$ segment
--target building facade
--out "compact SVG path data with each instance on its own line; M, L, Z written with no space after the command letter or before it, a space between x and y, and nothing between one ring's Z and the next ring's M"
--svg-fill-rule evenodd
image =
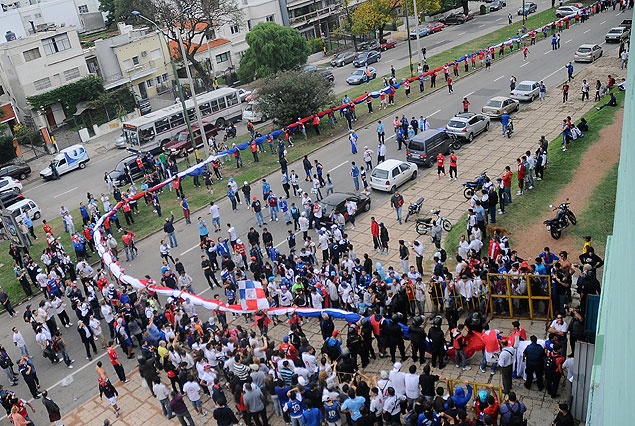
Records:
M66 117L63 106L58 102L33 111L27 100L28 97L46 92L64 85L75 82L89 75L88 70L76 29L72 27L57 27L50 30L39 32L29 36L0 44L0 84L3 94L0 95L0 103L11 102L20 120L37 129L44 127L55 129Z

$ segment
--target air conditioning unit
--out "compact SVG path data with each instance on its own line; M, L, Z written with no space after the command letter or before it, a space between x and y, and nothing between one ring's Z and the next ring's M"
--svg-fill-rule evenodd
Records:
M141 52L141 56L143 57L147 56L147 50L146 52L145 50Z

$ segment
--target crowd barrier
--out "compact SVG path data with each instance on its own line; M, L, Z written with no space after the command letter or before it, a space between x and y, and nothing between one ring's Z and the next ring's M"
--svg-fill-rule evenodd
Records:
M487 279L490 290L490 303L492 316L498 318L528 318L534 320L548 320L553 318L552 291L552 284L550 275L518 274L496 274L488 273ZM524 281L527 291L520 291Z

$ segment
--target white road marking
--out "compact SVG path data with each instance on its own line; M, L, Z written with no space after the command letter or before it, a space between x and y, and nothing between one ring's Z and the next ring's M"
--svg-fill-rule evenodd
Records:
M603 21L599 24L602 25L606 23L606 19L605 21Z
M431 114L428 115L427 118L431 117L442 111L443 110L439 109L437 110Z
M561 72L561 69L558 69L542 79L543 80L545 80L550 77L559 72Z
M197 244L197 245L194 246L181 253L180 256L183 256L193 250L200 247L201 246Z
M329 173L333 172L333 171L342 166L348 163L349 161L347 160L343 162L327 171Z
M567 44L571 42L573 40L571 39L565 42L565 44Z
M621 16L619 15L623 12L621 12L615 15L616 16Z
M386 139L391 139L397 136L394 134L385 138Z
M278 244L274 245L274 249L276 249L280 246L287 242L287 240L285 239L281 241ZM296 236L302 232L303 231L298 231L294 233L294 236Z
M548 50L550 51L545 52L544 55L551 53L553 50Z
M480 27L479 28L486 26L486 24L482 24L478 26Z
M42 183L36 186L23 191L21 192L25 193L29 193L28 192L39 188L42 187L47 184L46 182L44 183Z
M470 92L464 95L464 97L467 97L473 94L475 92L473 91L471 92Z
M494 21L497 22L503 19L502 17L497 19Z
M531 63L532 62L525 62L524 64L519 67L521 68Z
M495 82L505 77L506 76L501 76L499 77L492 81L494 81Z
M75 188L72 188L62 193L55 196L54 197L54 198L58 198L77 189L79 188L77 187L73 187Z
M585 34L591 31L590 29L586 29L588 30L584 31L584 35Z
M466 34L466 31L462 32L457 34L459 36Z

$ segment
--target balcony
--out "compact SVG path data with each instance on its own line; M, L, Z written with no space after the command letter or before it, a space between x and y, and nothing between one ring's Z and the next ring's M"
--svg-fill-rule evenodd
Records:
M104 82L104 88L108 90L122 85L128 83L134 83L136 80L144 78L150 75L154 74L158 71L154 60L152 60L145 63L141 63L133 66L120 72L109 75L105 75L103 78Z
M292 28L296 28L305 25L313 23L321 19L326 18L336 12L340 9L340 5L331 5L331 6L321 9L302 15L294 17L289 19L289 23Z

